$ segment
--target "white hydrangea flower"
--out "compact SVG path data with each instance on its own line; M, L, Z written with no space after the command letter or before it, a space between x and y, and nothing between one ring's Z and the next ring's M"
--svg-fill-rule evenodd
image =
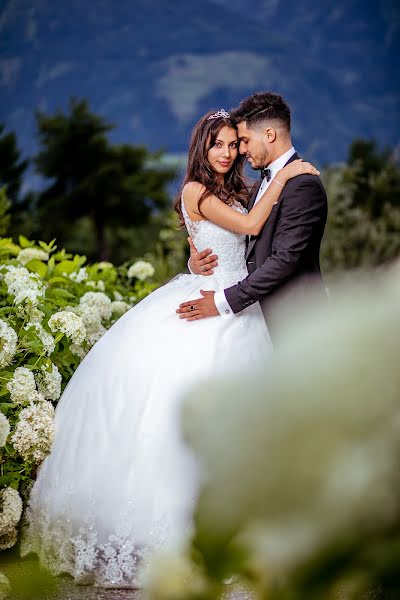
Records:
M114 290L113 295L114 295L114 299L117 301L122 301L123 299L123 297L121 293L116 290Z
M40 323L43 319L45 315L40 309L35 306L27 305L19 305L17 309L17 314L21 319L26 320L26 319L31 323Z
M111 307L113 316L121 316L131 308L131 306L127 303L123 301L116 300L111 303Z
M17 531L16 528L12 528L14 529L11 529L6 533L2 536L0 536L0 550L3 550L8 549L12 547L17 543L18 537ZM6 599L9 596L5 596ZM1 595L0 598L1 600Z
M99 289L102 292L104 292L105 288L105 284L103 280L94 281L92 280L88 280L90 281L86 281L86 285L95 289Z
M49 257L48 253L40 249L34 248L24 248L18 253L17 260L23 265L27 264L29 261L34 259L42 261L48 261Z
M105 334L107 330L106 329L102 324L101 326L95 330L91 331L90 330L87 334L86 339L91 347L92 346Z
M50 372L44 364L41 368L41 372L38 373L36 378L39 391L45 399L54 401L58 400L61 394L61 389L62 377L57 366L52 363Z
M39 403L31 405L21 410L14 434L11 438L11 442L16 451L21 455L24 460L33 459L37 464L41 463L50 451L54 436L54 406L49 402L45 400Z
M10 434L10 423L5 414L4 416L2 412L0 412L0 447L5 445L7 439Z
M8 436L10 432L10 424L8 419L1 411L0 414L0 447L4 446L6 443Z
M31 370L25 367L17 367L14 372L11 380L7 383L6 387L10 393L11 401L17 404L27 402L31 402L34 398L36 390L36 384L34 376Z
M105 294L101 292L86 292L80 299L80 306L85 306L97 311L101 320L109 320L111 317L111 301L109 297Z
M18 304L24 301L28 301L32 304L33 304L37 303L38 299L38 298L41 294L35 289L31 288L25 290L21 290L15 298L15 304Z
M0 536L3 536L16 527L21 519L23 506L22 500L17 490L10 487L6 487L0 491Z
M68 309L81 317L85 327L86 333L85 338L91 346L106 332L106 328L103 326L100 313L98 311L96 305L92 306L88 303L84 303L75 307L71 307Z
M34 328L38 337L40 340L47 356L51 355L55 348L55 340L53 336L44 329L40 322L28 322L23 329L28 330L31 328Z
M106 261L102 261L98 263L97 266L99 270L105 270L103 269L113 268L113 264L110 262Z
M36 390L32 395L30 404L44 402L45 400L45 399L41 392L40 392Z
M131 279L134 277L142 281L148 278L153 276L155 272L153 265L149 262L140 260L130 266L128 270L128 278Z
M44 314L41 310L36 307L29 307L29 321L33 323L40 323L43 319L45 315Z
M87 352L83 347L78 344L71 344L70 346L70 350L73 354L77 356L82 360L86 356Z
M14 329L10 326L4 320L0 319L0 368L8 366L12 361L17 349L18 338L17 334Z
M82 318L78 315L72 312L64 310L66 311L58 311L51 316L48 322L50 329L54 332L59 331L63 333L74 343L82 343L86 335L86 330Z
M29 300L33 304L37 302L39 297L43 296L45 289L39 277L34 273L29 272L25 267L16 267L12 265L7 265L7 269L8 271L4 278L9 294L15 297L14 304L19 304L24 301Z
M74 272L73 272L69 274L69 278L73 281L77 283L80 283L84 281L88 278L88 274L85 267L81 267L78 273Z

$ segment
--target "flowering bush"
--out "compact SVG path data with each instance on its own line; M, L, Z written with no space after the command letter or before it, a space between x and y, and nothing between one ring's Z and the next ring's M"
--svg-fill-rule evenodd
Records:
M37 245L20 235L18 245L9 238L0 238L0 488L0 549L9 548L16 543L23 501L27 496L37 468L50 450L54 433L54 406L71 376L88 351L113 323L136 303L158 286L152 279L154 269L151 263L142 261L117 267L107 261L86 265L86 257L70 254L64 249L58 251L54 240L48 244L40 241Z

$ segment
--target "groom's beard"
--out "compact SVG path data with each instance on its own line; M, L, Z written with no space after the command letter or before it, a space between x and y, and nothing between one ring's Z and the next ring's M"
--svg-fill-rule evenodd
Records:
M249 162L249 159L247 159L247 162L250 166L252 170L256 171L268 166L268 165L271 161L268 159L266 159L266 162L254 163L253 164Z
M250 163L250 159L246 157L247 161L250 165L253 171L254 170L259 170L264 167L268 166L269 163L272 162L271 157L270 157L268 152L264 152L261 156L256 158L252 157L253 159L253 163Z

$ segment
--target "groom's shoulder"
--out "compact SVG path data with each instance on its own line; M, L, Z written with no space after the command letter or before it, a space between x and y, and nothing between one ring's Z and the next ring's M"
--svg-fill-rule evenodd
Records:
M294 207L303 206L304 208L312 206L316 210L321 211L321 214L326 214L327 210L327 197L325 189L319 176L308 174L302 174L293 178L287 182L282 195L282 210L290 212Z
M287 182L285 187L285 191L290 192L298 191L299 192L304 191L308 191L313 190L314 192L318 192L324 195L326 195L325 189L322 181L320 177L315 175L307 174L301 174L295 177L294 177Z

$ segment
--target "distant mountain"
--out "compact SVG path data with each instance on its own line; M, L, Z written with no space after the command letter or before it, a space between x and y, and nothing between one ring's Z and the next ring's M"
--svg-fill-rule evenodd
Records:
M293 108L294 138L299 151L320 164L345 159L348 145L354 137L374 137L386 144L397 145L399 140L399 10L392 0L333 2L261 0L179 0L169 3L158 0L92 0L86 3L75 0L53 2L49 0L4 0L0 7L0 121L17 133L21 147L28 156L35 151L34 110L53 112L57 107L65 108L70 96L88 98L91 108L117 125L113 135L114 140L146 144L153 149L162 147L173 154L186 151L191 126L208 108L233 107L243 97L257 90L268 89L281 92Z

